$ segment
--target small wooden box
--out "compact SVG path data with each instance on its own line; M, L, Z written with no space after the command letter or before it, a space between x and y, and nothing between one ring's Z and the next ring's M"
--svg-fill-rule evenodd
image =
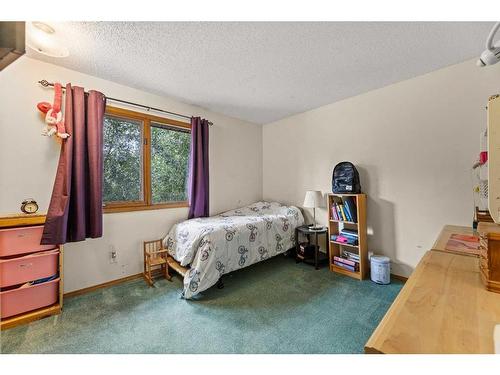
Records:
M500 293L500 224L480 222L478 226L478 230L480 237L480 260L479 264L481 277L486 288L487 289L494 292Z

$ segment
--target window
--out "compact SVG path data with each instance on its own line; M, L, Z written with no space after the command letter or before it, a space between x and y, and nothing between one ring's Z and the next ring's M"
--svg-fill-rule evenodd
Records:
M174 207L187 207L187 186L188 164L190 148L190 124L178 121L107 106L104 121L104 146L103 150L104 164L104 185L103 200L105 205L104 212L115 212Z
M159 123L151 123L151 169L152 203L159 203L173 201L187 201L187 185L188 163L190 144L190 132L187 130L181 130L174 128L165 126Z
M108 202L142 202L144 198L143 189L143 136L143 123L139 121L116 116L106 115L104 119L104 194L103 201Z

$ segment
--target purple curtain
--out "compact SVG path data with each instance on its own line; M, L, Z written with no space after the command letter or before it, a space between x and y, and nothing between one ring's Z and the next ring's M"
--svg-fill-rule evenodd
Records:
M90 91L87 95L83 88L67 84L65 98L65 122L66 130L71 136L62 143L60 157L50 203L47 214L41 244L60 244L81 241L88 237L95 238L102 236L102 197L103 175L103 120L105 109L105 96L100 92Z
M188 187L189 203L190 205L188 218L205 217L209 216L209 124L208 120L197 117L191 117L191 138L190 161Z

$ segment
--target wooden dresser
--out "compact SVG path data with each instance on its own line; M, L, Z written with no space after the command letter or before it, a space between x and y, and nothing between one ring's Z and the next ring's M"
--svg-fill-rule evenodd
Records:
M479 256L446 250L446 244L452 233L467 235L474 234L470 228L451 226L446 226L434 245L435 249L428 251L421 260L365 346L365 353L494 353L493 333L495 325L500 323L500 294L487 291L482 282L479 266Z
M480 265L481 275L484 285L489 290L500 294L500 225L493 223L482 223L484 222L478 224L478 231L480 238Z
M59 245L40 245L45 215L23 215L0 216L0 329L4 329L55 314L60 313L63 305L63 247Z

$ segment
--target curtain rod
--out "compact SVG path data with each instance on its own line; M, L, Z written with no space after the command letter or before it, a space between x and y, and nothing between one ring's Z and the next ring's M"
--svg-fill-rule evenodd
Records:
M185 118L190 120L192 118L189 116L169 111L140 104L124 100L109 97L105 96L107 100L110 100L116 102L127 104L132 106L139 107L146 109L148 111L152 110L158 112L160 112L179 117ZM53 87L54 85L55 84L49 82L46 80L42 80L37 82L42 85L44 87ZM213 124L212 122L208 122L211 127ZM63 86L63 90L65 89Z

